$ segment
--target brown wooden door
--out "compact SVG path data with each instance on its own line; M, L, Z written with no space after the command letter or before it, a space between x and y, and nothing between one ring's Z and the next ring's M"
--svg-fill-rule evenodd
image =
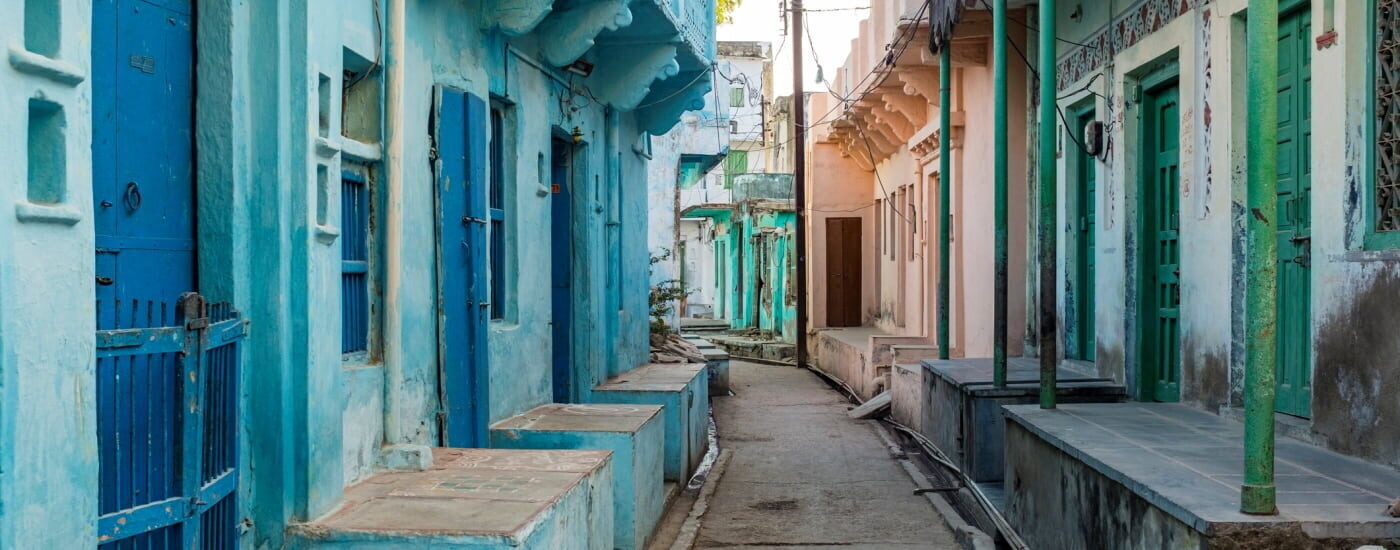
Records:
M827 325L833 327L852 327L861 325L861 290L862 218L845 217L826 219L827 243L827 272L826 277Z

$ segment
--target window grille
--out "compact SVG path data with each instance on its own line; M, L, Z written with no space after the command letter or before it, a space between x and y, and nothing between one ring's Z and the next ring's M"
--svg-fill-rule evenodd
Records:
M341 301L342 311L342 353L349 354L367 352L370 327L370 263L369 259L370 243L370 218L369 191L365 175L347 170L342 176L341 195L342 261Z
M1376 145L1375 155L1374 228L1376 232L1400 232L1400 53L1400 43L1400 0L1376 0L1376 25L1374 70L1376 111L1375 127Z
M489 214L490 224L490 319L501 319L505 318L506 292L506 199L505 195L506 165L504 123L504 116L501 108L493 107L490 112L491 135L490 140Z

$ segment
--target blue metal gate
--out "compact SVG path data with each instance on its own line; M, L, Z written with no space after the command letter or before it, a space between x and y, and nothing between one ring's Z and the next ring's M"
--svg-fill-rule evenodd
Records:
M197 293L185 293L176 304L173 325L125 329L169 310L162 303L109 301L117 326L97 331L98 443L100 470L98 536L100 548L131 550L150 548L220 549L237 547L238 519L235 492L237 486L239 395L239 344L246 333L244 320L226 304L209 304Z

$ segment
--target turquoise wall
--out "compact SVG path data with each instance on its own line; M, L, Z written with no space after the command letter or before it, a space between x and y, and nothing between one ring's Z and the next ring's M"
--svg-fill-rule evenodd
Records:
M401 447L439 443L433 181L428 135L433 85L444 84L514 102L512 224L509 236L512 305L507 319L490 324L489 418L498 420L551 400L549 284L548 195L538 161L554 131L580 129L586 158L580 178L589 182L576 204L576 374L585 400L591 385L647 361L646 132L664 133L686 109L700 106L711 79L700 77L713 54L713 1L604 2L612 11L566 9L547 0L512 0L500 8L493 2L434 0L197 0L197 203L200 291L214 301L231 301L251 323L243 349L240 505L251 526L243 541L251 547L280 547L287 522L316 518L338 504L344 486L369 476ZM60 49L46 56L22 51L0 67L0 137L17 146L0 150L0 220L0 547L92 547L95 543L97 467L94 356L90 45L91 2L60 2ZM318 166L335 175L348 161L372 165L383 251L382 296L375 309L382 327L382 348L369 360L346 364L340 351L339 185L317 188ZM341 139L340 117L330 116L328 136L317 135L321 75L333 92L342 90L345 51L380 60L384 132L358 140ZM30 204L27 188L30 168L26 151L26 99L40 97L63 107L63 149L35 157L64 163L62 200ZM6 43L23 45L23 2L0 25ZM597 67L588 79L550 68L582 55ZM339 113L342 94L329 93L329 109Z

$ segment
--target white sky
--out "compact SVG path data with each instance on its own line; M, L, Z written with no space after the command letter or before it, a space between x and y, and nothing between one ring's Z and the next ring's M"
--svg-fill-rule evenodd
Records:
M811 42L816 48L815 60L810 45L803 43L805 89L809 92L826 90L823 86L815 82L818 59L824 69L824 75L829 82L836 74L848 55L851 42L857 35L859 22L868 16L868 9L821 12L811 10L839 8L868 7L871 0L803 0L807 12L805 32L811 33ZM778 97L792 93L792 40L784 44L784 23L779 8L779 0L744 0L733 15L734 23L718 26L719 41L767 41L772 43L775 54L774 67L775 93Z

